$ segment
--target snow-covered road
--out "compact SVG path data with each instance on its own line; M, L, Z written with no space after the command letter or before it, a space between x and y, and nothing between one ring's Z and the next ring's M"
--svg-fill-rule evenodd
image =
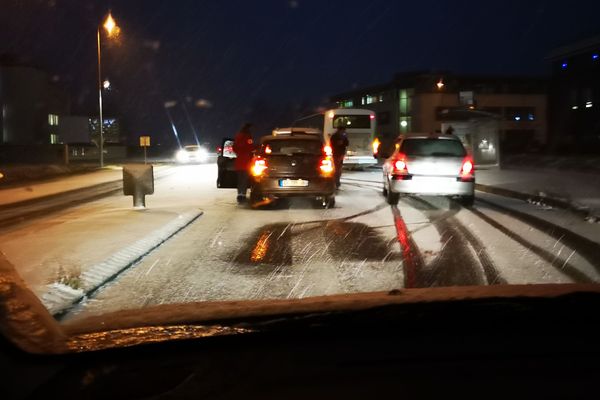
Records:
M600 282L600 229L597 224L588 224L566 211L546 209L522 202L489 194L477 193L478 201L473 209L461 208L445 198L404 198L396 208L388 206L381 195L380 171L347 172L334 209L317 209L308 201L283 202L258 210L236 204L234 190L217 189L214 183L215 165L177 167L177 173L157 183L156 194L147 201L153 213L181 212L190 208L200 209L205 213L199 219L100 289L65 316L63 320L72 320L124 309L133 309L159 304L198 301L293 298L332 294L388 290L410 287L539 283ZM86 211L86 207L106 208L122 199L107 198L72 211L74 218Z

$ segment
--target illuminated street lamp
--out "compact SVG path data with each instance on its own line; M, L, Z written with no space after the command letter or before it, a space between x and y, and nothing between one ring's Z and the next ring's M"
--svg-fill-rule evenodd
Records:
M444 88L445 84L444 84L442 79L440 78L441 79L437 82L436 87L437 85L438 90L442 90Z
M101 65L101 27L104 28L109 38L119 35L120 30L110 12L109 13L103 24L97 28L97 43L98 65L98 82L99 104L99 137L100 163L100 167L104 167L104 138L103 129L102 90L110 88L110 82L107 80L103 82L102 80Z

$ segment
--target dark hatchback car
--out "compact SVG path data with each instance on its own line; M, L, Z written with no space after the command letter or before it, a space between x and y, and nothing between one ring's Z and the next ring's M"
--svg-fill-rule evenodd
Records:
M272 134L261 138L260 146L256 151L249 170L251 192L250 197L251 203L255 205L278 198L301 197L314 198L319 206L327 208L335 206L335 174L333 161L329 147L324 144L321 131L305 128L298 128L275 129ZM229 139L225 139L219 153L217 187L222 188L232 188L236 187L237 178L233 167L235 156L232 149L233 141Z
M262 137L260 147L257 151L250 167L251 187L251 202L255 203L271 198L294 197L314 197L319 205L325 207L332 207L335 203L335 183L333 159L324 143L320 132L296 128L275 130L272 135Z

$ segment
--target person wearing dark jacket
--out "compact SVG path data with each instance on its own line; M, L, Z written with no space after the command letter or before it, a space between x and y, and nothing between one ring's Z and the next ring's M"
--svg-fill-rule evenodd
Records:
M332 149L332 154L334 161L336 185L339 188L341 184L341 180L340 182L342 172L343 162L349 142L344 127L339 126L336 131L330 138L330 145Z
M234 140L233 149L236 154L236 157L234 167L237 172L237 190L238 188L237 201L240 203L246 200L246 193L248 188L250 164L252 159L255 146L250 132L251 124L246 123L235 136Z

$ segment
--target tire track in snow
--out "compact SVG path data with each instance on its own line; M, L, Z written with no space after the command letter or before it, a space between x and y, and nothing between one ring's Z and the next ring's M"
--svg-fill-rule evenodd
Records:
M584 273L568 262L569 258L561 265L557 265L558 257L550 252L530 242L518 234L505 227L504 225L485 214L481 210L471 209L469 211L488 224L539 257L558 270L577 282L584 283L592 283L595 281Z

